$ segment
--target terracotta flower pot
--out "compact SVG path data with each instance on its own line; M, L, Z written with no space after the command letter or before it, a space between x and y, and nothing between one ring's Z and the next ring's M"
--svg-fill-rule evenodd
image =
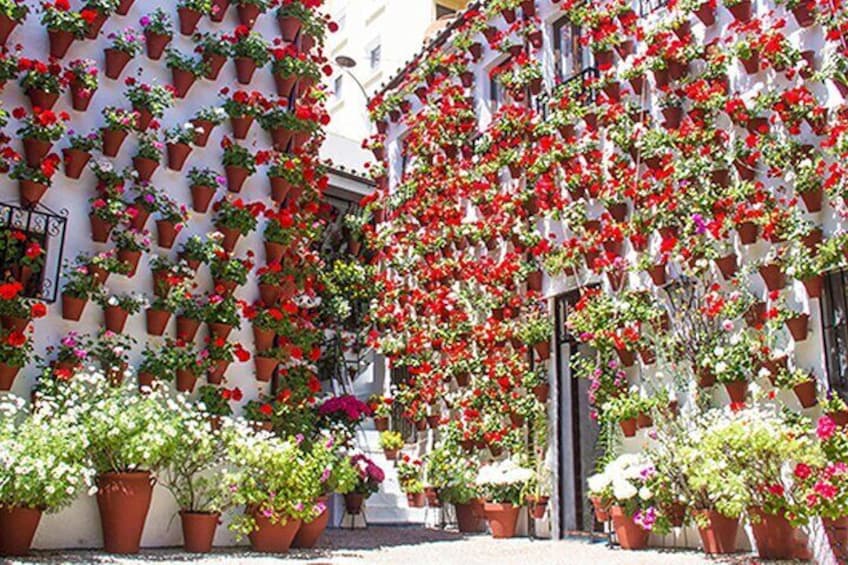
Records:
M18 374L20 371L21 367L13 366L4 362L0 362L0 391L10 391Z
M736 381L724 383L726 391L732 403L744 403L748 389L748 385L747 381Z
M480 509L475 507L480 504L476 502L458 503L454 505L456 511L457 525L459 531L463 533L480 533L484 528L484 522L482 518L482 513Z
M496 539L509 538L514 537L518 519L521 508L510 503L498 503L486 502L484 505L484 513L492 533L492 537Z
M666 515L672 527L678 528L684 526L687 511L687 507L682 503L678 502L674 502L662 510Z
M136 251L124 249L118 249L117 254L117 258L122 262L129 266L129 271L126 276L131 278L135 275L142 253L141 251Z
M218 360L208 370L206 375L207 383L217 385L222 384L226 372L229 367L230 362L223 360Z
M292 543L292 547L306 549L314 548L329 523L329 513L326 507L328 501L327 497L322 497L318 499L318 503L323 504L325 508L318 517L309 522L302 522Z
M802 2L797 7L790 9L799 26L803 28L810 27L815 23L815 19L814 15L809 8L808 5Z
M241 233L237 230L229 228L223 228L219 226L216 226L217 230L224 236L221 243L222 247L229 253L233 251L241 235Z
M73 321L79 321L87 303L87 299L74 297L63 293L62 296L62 315L63 319Z
M175 92L175 97L179 99L184 99L196 81L196 76L190 71L177 68L172 68L172 81Z
M23 140L25 159L27 164L31 167L36 167L40 166L42 160L50 153L53 144L49 141L45 141L34 138L24 138Z
M301 524L300 520L290 519L284 523L273 523L260 512L257 510L253 512L253 517L256 523L256 529L249 534L252 550L267 553L287 553L289 550Z
M756 543L758 556L763 559L776 560L792 559L794 555L794 532L792 526L783 514L766 514L760 507L749 508L748 512L751 517L750 523Z
M536 397L539 402L543 404L547 402L549 394L550 385L546 383L543 383L532 388L532 392Z
M361 514L364 501L364 495L357 493L348 493L344 495L344 500L346 512L351 515L357 515Z
M4 45L8 39L10 35L18 25L18 22L12 19L4 14L0 14L0 45Z
M632 516L628 516L621 506L612 506L610 512L612 519L614 528L621 548L627 550L637 550L644 549L647 545L649 534L650 533L635 523Z
M389 417L380 417L376 416L372 419L374 420L375 429L378 431L384 431L388 430L389 426Z
M782 267L777 264L769 264L767 265L761 265L758 270L760 275L769 291L774 291L782 289L786 286L786 279Z
M793 386L793 390L799 402L803 408L810 408L816 405L818 401L817 398L816 382L812 379Z
M728 518L715 511L699 511L701 515L705 516L708 524L704 527L699 527L699 532L705 553L710 554L726 554L736 552L736 541L739 523L739 518Z
M198 378L197 374L190 370L182 369L176 371L176 391L184 393L193 393Z
M259 284L260 299L266 307L270 308L276 305L279 300L281 294L281 290L279 286L266 284Z
M750 245L756 242L759 236L759 226L752 222L742 222L737 227L737 231L740 237L741 244Z
M148 57L154 60L159 60L168 44L172 38L170 35L145 32L147 52Z
M118 14L123 16L127 15L133 4L135 0L120 0L119 4L116 10Z
M52 109L55 105L59 97L59 93L53 93L40 90L40 89L31 88L26 91L26 93L30 101L30 105L34 108L39 108L47 110Z
M196 119L190 121L195 128L195 133L194 144L200 147L206 147L211 133L215 127L214 123L208 120Z
M282 98L288 99L291 95L297 81L297 76L284 76L278 73L273 74L277 94Z
M254 325L253 326L254 346L256 351L265 351L273 347L274 343L275 335L272 330L264 329Z
M162 336L171 317L171 312L149 308L146 311L146 320L147 334L155 336Z
M202 185L196 185L190 187L192 198L192 206L193 210L199 213L207 213L210 204L216 193L216 189L213 187Z
M277 19L279 27L283 40L289 42L294 42L301 28L302 24L300 20L296 18L288 16L278 16Z
M131 61L131 57L127 52L112 48L107 48L105 51L105 75L109 78L114 80L119 78L126 66Z
M223 67L227 60L225 56L213 53L204 53L203 60L207 67L204 77L209 80L213 81L217 80Z
M128 316L128 312L119 306L108 305L104 310L104 322L107 329L116 333L122 333Z
M211 337L216 338L220 338L226 340L229 336L233 329L233 325L217 322L207 322L208 327Z
M24 207L29 207L33 206L39 202L47 191L48 189L47 185L29 180L20 179L18 184L19 188L19 195L21 202Z
M212 11L210 15L210 19L214 22L219 23L225 18L226 12L230 5L230 0L212 0Z
M133 157L133 165L138 175L139 180L143 182L151 181L150 180L158 167L159 167L159 162L152 159L140 157Z
M808 212L815 213L821 211L823 205L824 195L823 188L819 187L807 191L801 192L800 196Z
M234 138L241 140L245 139L251 127L254 122L254 118L251 116L243 116L239 117L231 117L230 120Z
M241 24L249 28L253 27L257 19L261 13L261 10L259 6L255 4L238 4L237 9L238 17Z
M532 345L534 349L538 355L541 361L545 361L549 359L551 354L550 346L550 342L544 341Z
M202 12L185 7L181 7L177 9L180 27L180 34L189 36L193 35L202 16Z
M798 342L806 340L808 336L809 314L803 313L785 321L785 324L791 335L794 341Z
M149 472L134 472L132 473L105 473L97 476L97 501L100 512L104 543L104 550L109 553L122 554L138 554L144 526L152 498L153 482Z
M598 497L590 497L590 500L593 506L594 512L595 517L597 521L602 523L610 520L611 518L608 507L604 505L603 501Z
M269 382L274 372L279 364L279 360L272 357L266 357L259 355L255 355L254 358L255 370L256 368L255 375L257 380L261 382Z
M229 192L238 193L241 191L246 180L250 175L250 171L246 168L234 166L226 166L225 170L227 181L227 187Z
M549 500L548 497L543 496L541 497L528 497L528 503L531 515L535 520L543 519L546 513Z
M426 499L423 492L416 493L406 493L407 505L411 508L423 508L426 503ZM460 531L464 531L461 528ZM459 513L459 510L456 511Z
M238 82L243 85L247 85L251 83L254 74L257 68L257 63L252 59L245 57L237 57L233 60L235 61L236 73Z
M822 519L826 536L838 563L843 564L848 562L848 516L836 519L824 518Z
M25 556L29 553L33 539L41 519L42 511L38 509L0 506L0 555L7 557Z
M104 155L108 157L116 157L122 145L128 134L128 132L120 130L115 130L104 128L102 131L102 150Z
M286 151L294 135L294 132L285 128L275 128L270 130L273 147L279 151Z
M75 38L72 32L61 30L48 30L48 34L50 47L50 56L54 58L60 59L64 57L69 49Z
M87 111L95 91L87 90L77 79L70 82L70 87L72 98L72 106L73 110L83 112Z
M282 244L266 241L264 244L265 256L267 264L274 263L280 261L280 260L285 252L286 247Z
M636 418L630 418L623 420L619 421L619 425L625 437L635 437L638 427Z
M735 274L737 270L737 258L735 254L731 254L721 258L715 259L715 263L725 280L731 279Z
M172 170L177 171L181 171L192 150L191 146L183 143L167 143L168 167Z
M199 320L189 318L181 316L176 317L177 337L185 341L194 341L201 324Z
M79 179L85 167L91 158L91 154L77 149L67 148L62 149L65 174L69 179Z
M211 552L215 533L220 521L220 513L198 513L181 510L180 513L184 542L183 546L185 551L191 553L207 553Z
M167 249L171 249L178 234L177 226L173 222L165 220L156 220L157 232L157 242L158 246Z

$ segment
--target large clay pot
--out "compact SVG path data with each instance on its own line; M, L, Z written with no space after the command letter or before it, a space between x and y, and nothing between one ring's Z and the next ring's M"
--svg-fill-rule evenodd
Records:
M826 535L837 562L841 565L848 563L848 515L837 519L822 518Z
M484 503L484 516L488 522L493 538L497 539L514 537L518 519L521 508L510 503L495 503L488 502Z
M631 550L635 550L644 549L647 545L649 534L650 533L635 523L632 516L628 516L620 506L613 506L610 511L617 538L622 549Z
M104 550L109 553L124 554L133 554L138 553L144 526L152 498L153 482L150 472L133 472L131 473L105 473L97 476L97 501L100 512L104 543Z
M255 551L267 553L287 553L301 525L301 521L291 519L283 524L276 524L272 522L258 511L254 511L253 517L256 522L256 529L249 536L252 549Z
M783 514L767 514L760 508L749 508L748 512L751 516L751 525L759 557L763 559L776 560L793 559L795 543L793 528L789 522Z
M220 520L220 513L200 513L184 511L180 511L184 542L184 551L191 553L207 553L211 552L215 533Z
M105 56L106 66L105 75L109 78L114 80L119 78L124 69L131 59L131 57L127 52L112 48L107 48L105 51Z
M73 321L79 321L82 315L84 309L87 303L87 299L74 297L63 293L62 296L62 315L63 319Z
M318 517L311 521L302 523L292 543L292 547L308 549L314 548L327 526L329 521L329 513L327 509L327 497L322 497L318 499L318 503L323 505L324 509Z
M480 509L474 506L479 506L479 502L475 502L463 503L459 503L455 504L456 515L457 519L457 526L460 532L465 533L477 533L483 530L484 526L484 522L481 518L481 514Z
M0 556L8 557L23 556L28 554L42 514L41 510L33 508L25 508L0 506Z
M726 554L736 552L736 539L738 531L739 522L739 518L728 518L715 511L702 511L699 513L706 518L708 524L704 527L699 527L699 533L701 537L704 549L707 554Z
M7 391L11 390L15 379L20 371L21 367L9 365L3 362L4 363L0 363L0 391Z

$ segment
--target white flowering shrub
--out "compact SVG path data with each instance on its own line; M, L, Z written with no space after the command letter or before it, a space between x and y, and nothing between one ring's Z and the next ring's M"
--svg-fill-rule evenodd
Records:
M94 470L87 462L88 445L85 435L81 434L63 418L57 416L46 410L33 414L24 409L24 400L9 395L0 404L0 506L9 507L37 508L50 512L58 511L68 506L82 493L91 490L93 483Z
M656 473L653 463L643 454L623 454L608 463L601 472L588 477L589 496L600 498L606 506L620 506L627 515L633 517L635 522L646 530L652 530L658 515L658 510L655 506L653 493L649 486Z
M536 475L532 470L521 466L511 459L507 459L482 466L478 472L476 483L489 502L520 504L527 488Z

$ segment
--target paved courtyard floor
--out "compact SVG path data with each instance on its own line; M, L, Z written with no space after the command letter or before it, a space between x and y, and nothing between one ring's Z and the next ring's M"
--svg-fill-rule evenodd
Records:
M478 565L514 564L527 565L691 565L707 563L757 564L764 563L744 554L721 560L708 559L699 552L656 551L630 552L607 548L603 542L579 539L556 541L526 539L494 540L487 535L467 536L452 532L410 527L372 527L366 530L331 530L326 533L319 548L309 551L294 550L286 556L270 556L252 553L240 548L220 549L207 556L186 554L174 549L148 550L137 556L118 557L90 551L36 552L31 558L15 560L9 563L138 564L144 563L175 564L195 563L205 565L260 565L280 563L320 565L377 564L419 565Z

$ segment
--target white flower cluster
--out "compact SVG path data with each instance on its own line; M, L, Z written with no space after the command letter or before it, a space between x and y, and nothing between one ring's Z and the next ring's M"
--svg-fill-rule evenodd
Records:
M530 469L520 466L510 458L505 460L496 462L481 467L477 477L476 483L481 486L486 485L509 485L522 484L527 482L533 478L534 472Z
M654 473L654 467L651 461L642 454L624 454L607 464L603 471L588 478L588 486L591 495L604 496L610 496L620 502L632 499L637 496L644 501L650 500L654 495L644 484Z

